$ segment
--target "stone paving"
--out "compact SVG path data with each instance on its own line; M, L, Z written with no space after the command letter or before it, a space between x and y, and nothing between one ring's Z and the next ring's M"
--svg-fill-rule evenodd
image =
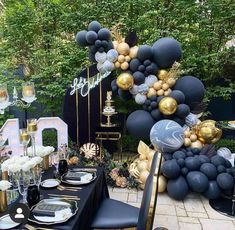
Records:
M154 224L154 228L158 226L164 227L170 230L235 230L235 218L230 218L220 214L212 209L209 204L207 199L202 196L194 193L190 193L184 201L176 201L172 199L165 193L158 195L157 207L155 215ZM143 191L139 191L126 189L116 188L109 188L110 197L127 203L134 206L139 207L141 202Z

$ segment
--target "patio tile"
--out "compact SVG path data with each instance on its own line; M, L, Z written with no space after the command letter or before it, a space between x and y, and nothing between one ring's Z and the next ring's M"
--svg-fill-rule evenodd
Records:
M176 212L175 207L174 205L163 205L159 204L158 206L157 204L156 211L157 216L158 214L163 215L176 216Z
M159 227L164 227L168 229L169 230L179 230L178 221L177 217L175 216L159 215L155 215L154 224L154 228Z
M188 210L187 214L189 217L204 218L208 218L208 217L207 213L197 212L189 212Z
M184 203L186 211L195 212L201 212L205 213L205 211L202 201L199 199L190 199L188 198L184 200Z
M199 218L185 217L178 217L178 221L180 222L189 223L199 224L200 223L198 219Z
M183 206L183 208L179 206L175 206L177 216L180 217L178 216L185 217L187 216L187 214L185 210Z
M128 196L128 202L137 202L137 193L135 194L129 193Z
M201 223L202 227L203 230L223 230L221 229L228 230L235 230L234 225L232 221L219 220L205 219L199 219Z
M179 229L182 230L202 230L202 228L200 224L196 224L181 222L179 222Z

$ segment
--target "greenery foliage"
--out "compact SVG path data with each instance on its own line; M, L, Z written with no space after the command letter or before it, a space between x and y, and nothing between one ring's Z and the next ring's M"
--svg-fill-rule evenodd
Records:
M219 149L221 147L226 147L231 150L232 153L235 153L235 143L234 139L222 138L224 139L220 139L215 145L216 145L216 149Z

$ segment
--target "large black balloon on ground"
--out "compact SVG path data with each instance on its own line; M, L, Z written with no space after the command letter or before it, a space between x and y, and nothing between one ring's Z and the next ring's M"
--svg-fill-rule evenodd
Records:
M193 190L191 191L198 192L205 192L208 188L209 184L208 179L203 173L196 171L192 171L187 174L187 180L189 187Z
M180 43L174 39L172 38L166 37L158 40L154 43L152 48L153 50L153 59L156 64L162 69L171 67L175 61L179 61L181 58L181 52L182 54Z
M151 117L150 113L147 112L143 110L137 110L129 115L126 122L126 125L128 132L136 137L141 139L141 138L145 139L149 138L150 131L152 127L155 123L154 119Z
M230 174L226 173L222 173L218 175L217 178L217 182L220 188L222 188L224 190L228 190L233 188L234 184L234 180L233 178Z
M216 168L213 164L209 163L203 163L200 168L200 171L206 175L209 179L215 179L217 176L217 172Z
M209 185L207 190L202 194L209 199L216 199L220 197L221 191L221 190L218 185L216 181L215 180L211 180L210 182L209 180Z
M203 99L205 91L205 88L203 84L198 78L191 76L184 76L176 81L176 86L175 84L174 90L179 90L183 92L185 96L185 103L191 107L192 108L196 103L200 103Z
M183 200L187 194L188 192L188 185L184 177L182 176L181 176L176 179L172 179L168 181L167 186L167 191L170 197L171 197L177 200Z

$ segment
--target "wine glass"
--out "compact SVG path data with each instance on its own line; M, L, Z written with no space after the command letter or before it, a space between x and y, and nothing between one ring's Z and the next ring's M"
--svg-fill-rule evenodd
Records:
M58 171L60 175L61 176L68 172L68 167L67 160L63 159L64 160L60 160L59 163L58 167Z
M17 172L14 173L9 171L8 174L9 172L9 182L13 183L12 184L13 190L19 189L18 188L18 181L20 178L20 174Z
M21 194L23 198L22 202L25 203L27 203L27 191L30 184L30 176L29 172L22 172L21 177L20 177L18 181L17 179L19 193Z
M39 187L41 182L42 174L42 169L39 167L37 167L33 169L32 176L34 183L34 184L38 186L39 189Z

